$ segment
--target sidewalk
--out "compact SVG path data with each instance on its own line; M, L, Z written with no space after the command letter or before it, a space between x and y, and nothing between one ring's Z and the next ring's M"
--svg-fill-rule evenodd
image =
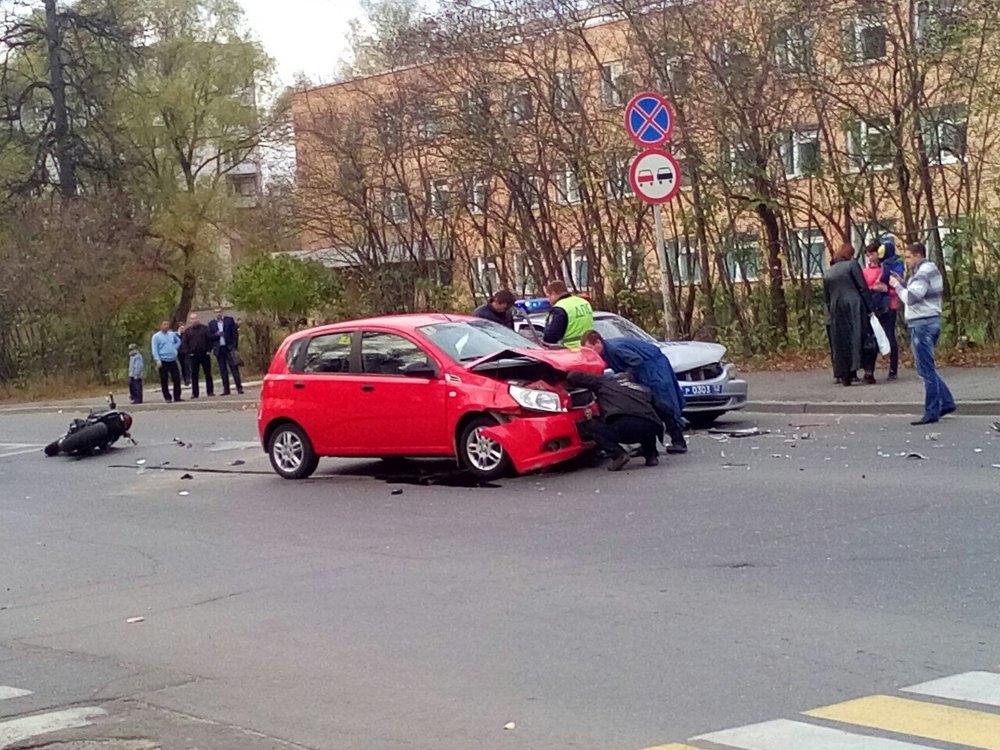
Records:
M877 373L879 384L874 386L858 385L846 387L834 384L831 372L826 369L796 372L774 372L764 371L739 374L748 381L749 399L746 410L753 412L799 414L807 413L846 414L921 414L923 401L923 384L913 370L901 370L898 382L884 381L884 372ZM1000 417L1000 368L946 368L941 371L959 406L959 414ZM256 410L261 380L244 383L246 394L190 399L188 389L183 390L183 402L171 404L163 402L158 388L146 391L146 401L140 405L128 405L127 394L115 394L120 407L134 413L155 410L206 410L227 411ZM85 414L92 408L102 407L105 403L102 396L43 402L0 405L0 414L45 413Z
M835 384L831 371L777 372L740 373L748 381L749 399L747 411L782 413L902 414L921 415L923 400L923 384L915 371L901 369L899 381L884 381L885 370L877 372L878 385L854 385L847 387ZM959 414L971 415L1000 416L1000 368L943 368L940 373L955 397Z

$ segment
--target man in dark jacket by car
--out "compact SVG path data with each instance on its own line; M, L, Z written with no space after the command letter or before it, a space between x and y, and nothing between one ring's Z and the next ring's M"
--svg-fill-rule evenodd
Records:
M504 289L495 293L487 303L475 309L473 316L494 322L513 330L514 322L513 310L516 300L514 294L508 290Z
M625 338L606 340L594 329L583 335L582 345L599 353L610 368L618 373L627 372L638 383L652 390L654 407L672 441L666 452L673 454L682 454L688 452L683 430L683 420L684 396L671 363L657 345L642 340Z
M567 383L573 387L587 388L595 394L600 412L600 417L584 423L584 437L592 440L611 457L610 471L620 471L630 460L631 454L623 448L623 444L640 444L640 454L645 458L646 466L655 466L659 464L656 442L663 437L663 426L654 408L652 392L646 387L634 382L628 374L606 375L594 375L573 371L567 374Z
M208 396L214 396L210 353L212 349L212 342L210 332L207 326L200 321L197 313L191 313L189 317L189 325L185 328L182 338L182 343L186 350L191 363L191 398L195 399L199 397L199 369L203 369L205 377L205 391Z

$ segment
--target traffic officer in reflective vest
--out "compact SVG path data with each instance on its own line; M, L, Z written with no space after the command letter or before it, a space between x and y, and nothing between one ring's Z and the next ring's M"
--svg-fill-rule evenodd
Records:
M547 297L552 307L546 322L542 340L547 344L559 344L571 348L579 348L584 334L593 329L593 310L589 302L584 298L570 294L564 281L557 280L549 283L545 289Z

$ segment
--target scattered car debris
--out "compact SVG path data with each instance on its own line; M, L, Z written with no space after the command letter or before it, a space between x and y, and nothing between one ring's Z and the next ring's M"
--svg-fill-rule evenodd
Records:
M994 421L992 424L992 429L997 432L1000 432L1000 421Z
M513 721L509 721L511 722L506 723L503 728L505 730L512 730L516 728L516 723Z
M906 454L906 460L927 460L926 456L920 453L914 452L910 452L912 453Z
M192 474L188 473L184 473L180 478L182 480L190 480L194 478Z
M983 452L983 449L978 447L977 448L973 448L975 454L976 453L978 454Z
M233 466L239 466L243 465L247 462L246 461L241 459L237 459L233 461L232 461L230 465Z
M142 616L137 616L126 619L126 624L134 624L144 622L146 619Z
M930 433L925 436L925 440L935 442L940 439L941 433Z
M758 436L768 434L770 431L763 431L756 426L751 428L737 429L713 428L708 431L710 435L722 435L731 438L737 438Z
M999 469L1000 469L1000 464L991 464L992 468Z
M189 496L190 494L190 492L186 491L182 491L178 492L179 497L180 496Z
M743 463L732 463L728 462L721 465L723 469L739 468L746 468L749 470L750 467L749 464Z
M827 423L813 422L808 423L790 423L789 426L796 429L800 429L810 427L824 427L829 425Z
M391 491L391 495L396 496L401 495L403 494L403 490L398 488Z
M139 458L136 462L137 465L141 466L146 464L147 460L144 458L140 459Z

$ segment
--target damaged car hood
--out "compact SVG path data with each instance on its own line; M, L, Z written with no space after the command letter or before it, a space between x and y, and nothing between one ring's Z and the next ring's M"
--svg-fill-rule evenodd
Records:
M483 369L488 369L488 365L504 360L521 360L527 362L541 362L561 371L577 370L597 374L603 373L604 363L600 356L591 350L585 349L550 349L518 348L516 349L506 349L479 359L467 364L466 368L473 372Z
M720 362L727 351L725 346L716 343L675 341L670 342L658 341L657 345L668 359L675 372L680 373L696 368L708 366Z

